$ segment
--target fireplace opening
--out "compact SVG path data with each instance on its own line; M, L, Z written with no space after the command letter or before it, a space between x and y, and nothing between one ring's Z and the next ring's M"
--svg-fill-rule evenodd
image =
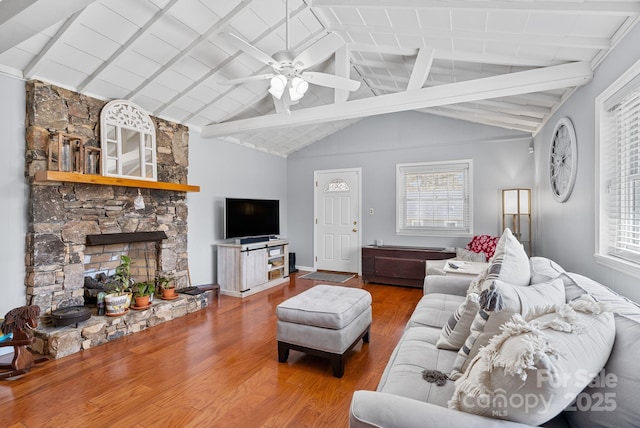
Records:
M162 232L140 232L136 233L126 233L95 235L88 235L84 256L84 298L85 304L96 304L98 293L103 292L108 292L112 289L111 285L115 282L114 278L117 268L121 262L121 256L128 256L131 260L131 276L134 283L153 281L156 277L161 276L162 272L160 264L162 247L161 240L166 238L166 234Z

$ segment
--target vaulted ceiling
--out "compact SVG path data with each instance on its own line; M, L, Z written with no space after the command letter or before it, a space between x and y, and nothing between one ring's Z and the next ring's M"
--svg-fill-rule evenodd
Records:
M218 137L284 157L367 116L409 110L413 110L535 134L575 88L588 82L599 63L639 19L640 1L617 0L175 0L0 0L0 72L26 79L41 79L103 100L128 99L154 115L187 125L207 138ZM233 85L228 80L271 73L271 67L230 40L231 33L269 56L288 47L296 56L330 33L337 34L345 42L326 58L315 61L310 71L329 73L361 82L357 91L336 90L312 83L299 103L277 111L266 78Z

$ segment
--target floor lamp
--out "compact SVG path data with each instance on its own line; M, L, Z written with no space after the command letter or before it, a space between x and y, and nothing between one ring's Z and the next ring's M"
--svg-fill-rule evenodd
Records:
M531 257L532 246L531 207L531 189L521 188L507 189L502 190L502 227L503 231L510 226L514 235L523 245L527 244L525 248L528 249L528 253Z

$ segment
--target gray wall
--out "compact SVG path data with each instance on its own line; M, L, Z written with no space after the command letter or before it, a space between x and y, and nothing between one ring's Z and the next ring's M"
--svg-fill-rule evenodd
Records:
M0 247L0 270L2 274L2 297L0 301L0 317L2 317L12 308L26 304L24 251L25 251L25 236L27 224L27 213L26 209L28 189L24 175L25 155L25 119L26 103L25 85L23 81L8 77L0 74L0 127L2 131L0 165L0 204L3 214L0 223L0 235L3 241Z
M535 137L536 193L538 209L537 218L539 225L537 231L538 253L555 260L566 269L591 277L636 301L640 301L640 292L637 279L594 262L595 239L595 98L632 65L640 59L640 51L637 44L640 39L640 26L636 26L598 67L595 71L594 79L588 84L578 89L556 113ZM559 118L568 116L573 122L576 131L578 150L578 165L576 182L572 193L568 201L561 204L552 197L548 179L548 163L551 135Z
M196 132L190 132L189 151L189 173L188 180L190 184L199 185L202 190L198 193L189 193L187 197L189 225L188 244L191 279L193 285L211 284L216 282L216 243L224 242L223 225L224 197L242 197L280 200L280 235L287 238L287 159L272 155L218 139L204 139Z
M289 185L288 226L291 251L296 252L298 266L313 267L313 175L315 170L347 168L362 168L362 245L372 244L378 238L391 245L444 246L464 246L470 238L447 238L400 236L395 234L395 164L402 163L464 159L473 159L474 177L474 234L501 234L501 189L514 186L533 187L534 161L528 149L531 138L526 134L415 112L405 112L367 118L289 156L287 164ZM374 215L369 215L369 208L374 208Z

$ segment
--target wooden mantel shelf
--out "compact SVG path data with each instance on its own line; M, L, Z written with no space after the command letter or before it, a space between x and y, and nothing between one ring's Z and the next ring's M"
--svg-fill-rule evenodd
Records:
M115 177L70 172L50 171L37 171L34 179L39 182L66 182L117 186L143 188L184 192L200 192L200 186L174 183L152 181Z

